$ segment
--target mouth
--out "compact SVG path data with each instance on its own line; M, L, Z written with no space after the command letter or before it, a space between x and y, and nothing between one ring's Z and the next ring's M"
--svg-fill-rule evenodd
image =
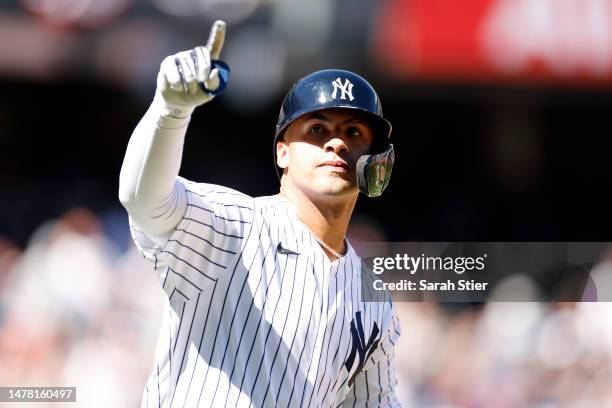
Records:
M352 169L351 168L348 164L348 163L342 160L331 160L321 163L319 166L335 172L348 172Z

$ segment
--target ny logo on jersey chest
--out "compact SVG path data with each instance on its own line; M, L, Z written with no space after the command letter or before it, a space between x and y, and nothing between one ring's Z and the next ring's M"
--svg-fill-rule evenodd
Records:
M336 100L338 89L341 92L340 99L344 100L348 98L350 101L355 100L352 93L353 85L349 79L345 79L345 81L343 84L340 77L339 77L333 81L332 84L334 88L331 97Z
M351 338L351 351L344 365L349 373L351 369L356 356L358 357L358 365L354 373L349 380L348 385L352 386L356 376L361 371L367 360L376 348L380 340L381 339L376 339L380 331L376 322L374 322L372 332L366 344L365 339L365 335L362 323L361 312L357 310L355 317L351 322L350 326Z

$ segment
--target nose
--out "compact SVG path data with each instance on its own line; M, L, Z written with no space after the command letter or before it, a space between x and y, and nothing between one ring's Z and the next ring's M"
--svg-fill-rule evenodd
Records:
M324 149L327 152L333 152L337 154L342 152L346 153L349 149L347 144L343 136L338 131L333 134L331 138L329 138L325 144Z

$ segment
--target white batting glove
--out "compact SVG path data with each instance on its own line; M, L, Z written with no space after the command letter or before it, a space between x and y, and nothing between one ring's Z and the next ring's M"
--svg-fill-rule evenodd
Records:
M211 59L219 59L225 36L226 23L218 19L213 25L206 45L197 47L191 50L183 51L165 58L162 63L157 78L157 87L154 102L157 106L162 116L181 119L189 117L195 108L213 99L214 95L210 92L214 92L220 86L219 71L215 68L211 69ZM208 91L203 89L201 83Z

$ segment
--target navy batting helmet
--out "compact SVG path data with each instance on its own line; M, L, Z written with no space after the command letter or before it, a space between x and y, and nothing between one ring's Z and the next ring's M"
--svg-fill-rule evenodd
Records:
M394 161L394 155L393 146L390 142L391 126L390 122L383 118L381 104L377 94L372 86L363 78L356 74L349 71L334 69L329 69L315 72L297 81L285 97L280 110L274 140L274 154L276 160L276 144L290 124L302 115L319 110L335 108L353 109L364 113L373 132L373 140L369 155L364 155L359 158L356 168L358 185L361 192L371 197L380 196L388 184Z

